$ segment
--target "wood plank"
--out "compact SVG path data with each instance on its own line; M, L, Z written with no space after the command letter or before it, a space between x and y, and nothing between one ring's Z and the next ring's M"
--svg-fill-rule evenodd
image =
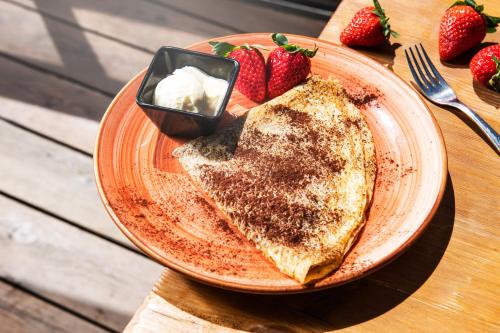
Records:
M405 254L393 263L363 280L336 288L308 295L274 296L247 295L229 292L187 281L179 281L167 270L127 328L134 332L131 328L160 327L165 329L187 320L192 316L198 318L192 326L205 325L209 327L214 324L235 329L244 329L269 323L271 316L273 323L296 329L293 319L288 318L281 311L288 313L290 308L300 314L313 317L318 320L302 327L303 331L339 330L362 332L372 332L383 327L390 332L413 331L426 331L428 327L440 327L446 325L446 331L452 332L481 330L494 332L500 328L497 322L491 320L500 309L496 302L500 297L497 277L500 273L493 263L500 260L496 246L498 239L482 232L479 241L485 243L485 253L490 259L486 260L467 254L472 245L450 239L452 232L464 232L453 227L453 216L446 216L445 209L441 209L422 238ZM449 188L444 200L444 207L453 203L453 191ZM452 257L459 257L460 261L452 262ZM464 271L463 267L474 267ZM150 311L156 311L156 316Z
M140 70L147 66L151 59L151 54L111 40L43 16L10 3L0 2L0 21L5 31L13 31L17 33L6 33L0 34L0 52L19 58L28 63L70 78L109 94L114 94L132 77Z
M324 27L325 21L323 18L313 17L295 12L291 12L266 6L259 2L236 0L211 0L203 1L203 7L200 6L200 1L196 0L152 0L168 4L173 8L177 8L187 12L201 16L201 17L214 19L227 25L236 27L242 32L278 32L300 34L308 36L317 36Z
M454 205L441 208L454 220L453 235L449 243L444 243L446 251L438 266L426 284L411 296L427 304L439 305L448 312L442 319L456 327L456 331L498 331L498 316L500 309L498 303L500 282L498 278L500 271L498 249L500 233L495 226L500 217L500 212L493 208L498 206L497 199L500 195L500 173L496 166L498 158L494 151L465 123L453 114L431 103L427 103L441 126L448 149L449 169L454 190ZM432 1L398 3L389 1L384 2L385 11L391 18L392 27L401 34L401 38L393 41L406 46L422 42L439 70L464 102L471 106L496 128L500 128L498 113L500 98L498 94L473 84L465 56L454 64L444 64L438 61L437 43L439 16L451 3L444 1ZM418 267L418 257L390 269L384 270L373 276L393 286L402 285L411 290L416 290L414 277L407 272L425 271ZM358 0L342 2L320 37L336 42L342 29L356 10L370 2ZM387 48L380 50L360 50L366 54L385 64L406 81L413 81L405 60L402 46L393 51ZM500 7L496 1L482 1L489 14L499 16ZM414 13L419 19L419 25L396 18L404 17L409 12ZM498 41L500 33L488 34L485 41ZM421 250L423 254L429 249L422 246ZM423 313L417 312L420 317L425 317ZM474 322L479 326L471 327Z
M190 333L194 331L201 332L245 332L240 330L238 331L205 321L195 316L185 312L173 306L158 295L154 293L150 293L141 306L138 311L124 329L124 333L142 333L165 332Z
M98 196L94 180L93 163L91 158L4 122L0 120L0 154L2 158L0 165L0 172L2 179L0 190L84 227L106 236L117 240L125 244L130 244L123 235L110 220Z
M402 6L394 1L388 1L384 6L387 15L391 17L391 27L400 33L400 39L391 39L394 44L392 49L385 47L381 49L360 49L359 51L373 58L389 67L407 82L413 81L404 54L404 48L417 43L422 43L439 71L456 92L460 99L474 109L478 109L483 117L497 128L500 127L500 119L497 114L500 106L500 95L489 89L472 84L472 77L468 68L468 60L471 55L463 57L450 64L440 63L438 53L438 42L439 16L435 13L442 13L450 6L450 2L446 0L426 0L417 2L409 2ZM370 4L371 0L355 0L351 1L343 1L339 7L319 37L339 44L339 35L357 9ZM449 117L450 113L437 106L427 103L440 123L443 122L450 123L450 127L457 127L462 135L466 135L474 141L480 141L474 133L465 126L457 126L462 123L456 120L457 116ZM489 15L500 16L500 7L495 0L482 1ZM492 34L487 34L484 40L485 43L498 42L500 38L500 30ZM401 19L410 12L419 18L419 24L414 24L410 21ZM488 157L496 157L485 145L478 147L487 153ZM453 148L456 140L451 140L446 137L448 145ZM443 134L448 135L447 130Z
M326 22L325 19L294 11L279 10L264 3L236 0L206 0L202 1L192 0L146 0L140 1L126 0L118 2L104 2L96 0L85 1L73 0L69 1L59 0L42 1L26 0L13 0L16 2L37 10L77 24L86 29L95 30L107 35L150 50L154 50L163 45L185 46L207 38L245 32L268 32L281 31L312 36L317 36Z
M93 151L96 125L86 119L99 120L110 101L109 97L76 84L22 65L4 57L0 57L0 76L9 79L0 81L0 93L4 107L0 111L0 116L35 131L88 153ZM184 25L186 19L188 28L194 19L182 16L177 12L146 1L138 11L138 5L126 6L112 2L70 2L55 0L36 3L30 0L15 0L20 4L41 10L60 19L67 19L74 16L68 14L68 5L76 19L77 23L87 29L95 28L115 38L130 37L126 42L135 43L142 47L149 47L151 43L147 36L154 36L157 40L158 45L166 44L179 45L191 43L199 39L233 32L219 28L210 30L206 23L197 19L196 32L189 38L173 31L161 31L177 23ZM27 16L22 18L30 26L38 28L20 32L23 36L0 36L0 48L16 57L19 52L23 52L24 61L47 70L54 70L53 66L63 62L60 54L80 47L70 42L74 29L55 22L51 29L46 30L47 22L55 21L49 18L46 22L34 13L7 3L0 2L1 8L8 6L0 14L0 18L4 24L17 24L15 17L20 18L23 12L27 12ZM78 66L74 72L69 72L61 67L56 72L91 85L93 81L84 80L79 76L80 71L87 72L88 68ZM125 18L133 23L127 34L123 34L123 22L118 20ZM153 25L143 24L158 16L158 13L167 17L157 19ZM194 13L202 10L191 3L188 9ZM35 53L28 51L37 45L41 50ZM35 46L26 47L32 39L36 39ZM247 10L255 5L238 4ZM270 10L260 9L259 15ZM2 43L2 38L8 39L7 44ZM1 18L3 13L9 19ZM278 20L273 24L284 23ZM62 47L56 46L58 40ZM38 108L27 103L43 107ZM71 56L80 57L79 53ZM109 43L113 49L114 42ZM89 55L84 53L82 57Z
M498 317L500 310L500 256L498 249L500 234L497 223L500 218L497 200L500 195L500 171L496 166L499 157L475 133L453 114L430 105L442 128L448 145L450 178L443 202L427 232L398 260L363 280L309 296L266 297L251 295L237 295L193 284L187 287L182 299L168 282L168 271L150 295L160 314L142 317L150 309L148 301L144 304L129 327L151 327L156 324L174 325L164 318L180 309L186 313L205 320L207 325L216 324L232 328L242 328L265 320L270 313L279 322L284 319L278 314L281 308L291 308L318 319L329 330L364 332L384 331L391 332L411 331L422 332L434 331L451 332L498 332L500 328ZM434 56L439 20L435 13L442 12L449 5L449 1L400 2L385 0L384 5L394 28L402 34L400 42L406 45L424 40L426 47ZM439 64L451 84L459 87L458 92L494 126L498 128L498 95L479 87L473 86L466 65L449 67ZM343 1L322 36L337 43L340 30L357 10L371 1ZM362 51L387 65L408 81L409 76L401 48L397 48L394 60L390 50ZM491 1L484 1L487 12L498 16L500 8ZM419 24L402 20L410 11L419 18ZM490 36L488 40L498 40L498 34ZM308 331L320 330L313 324ZM154 298L162 297L163 306Z
M187 332L197 331L232 332L236 330L255 332L324 332L329 327L319 319L288 306L285 302L290 296L278 296L250 295L218 289L204 285L182 278L176 273L166 269L154 292L150 293L142 306L125 330L127 332L160 332L164 331ZM296 301L312 295L297 295L292 296Z
M3 214L0 218L0 247L3 253L10 253L0 257L0 276L37 293L51 300L113 329L121 330L161 272L161 266L137 254L92 235L0 195L0 210Z
M81 28L90 30L151 51L156 51L160 46L169 45L182 47L212 36L217 36L237 33L240 30L236 27L233 28L215 20L203 20L178 10L163 6L162 2L148 1L123 0L118 2L93 0L82 1L78 0L50 0L46 1L24 0L15 0L12 2L17 3L42 13L48 14L71 24L80 26ZM204 2L197 7L196 13L201 13L208 4Z
M19 58L34 65L53 71L109 93L116 93L120 87L140 70L148 65L151 59L151 54L81 29L77 26L68 25L45 15L41 16L37 13L7 2L1 2L0 19L5 31L16 31L16 34L0 34L0 51ZM206 7L201 7L197 1L178 1L169 5L190 13L202 13L207 17L216 17L215 21L230 19L240 26L248 24L247 30L264 30L271 29L265 22L273 22L273 29L283 29L290 26L291 32L298 32L294 27L301 26L302 18L269 10L254 4L244 2L236 6L237 2L223 0L210 4L204 2ZM95 25L93 29L99 31L109 24L105 23L113 20L108 17L123 12L115 8L103 7L103 11L112 12L98 20L99 14L95 14L89 22ZM324 21L306 19L303 27L312 26L312 30L300 32L306 34L311 34L320 31ZM65 11L58 14L76 22L71 10L68 6L60 6L56 2L52 7ZM121 29L114 32L120 37L127 36L123 31L132 13L121 13L129 17L120 24L113 23ZM142 45L147 44L151 35L163 36L161 32L153 32L146 30L142 36ZM169 7L155 9L155 14L172 11ZM99 13L99 7L90 9L86 9L86 13ZM252 15L229 15L229 13L247 13L251 10ZM221 8L227 10L224 15L219 12ZM127 8L128 6L115 4L121 8ZM130 27L137 32L143 29ZM184 45L196 39L189 39ZM166 32L165 36L174 35ZM96 6L102 2L95 1ZM176 28L176 32L183 29ZM167 44L163 41L159 44Z
M101 118L111 99L108 97L85 88L78 85L38 71L4 58L0 57L0 77L9 79L0 80L0 117L19 124L44 135L91 154L93 152L98 125L96 121Z
M314 8L318 8L331 11L334 11L338 5L339 1L325 0L285 0L285 2L303 4ZM278 2L281 0L275 1L277 0L269 0L272 2ZM328 16L330 17L333 13L332 13Z
M109 332L89 322L60 309L29 294L0 281L0 333L29 333L33 332L42 333L70 333L79 332L98 333Z

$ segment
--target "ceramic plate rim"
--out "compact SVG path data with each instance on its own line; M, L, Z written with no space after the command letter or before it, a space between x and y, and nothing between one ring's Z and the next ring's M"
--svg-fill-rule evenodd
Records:
M98 168L100 159L99 154L103 138L104 127L112 109L124 92L135 80L146 72L147 68L143 69L124 85L112 100L99 124L94 151L94 171L98 192L107 212L115 224L133 244L157 262L168 268L180 273L189 278L210 285L225 289L241 292L263 294L283 294L313 292L337 286L360 279L383 267L400 256L419 238L434 216L441 202L446 187L448 162L446 148L441 129L436 119L420 95L406 82L396 74L375 60L357 51L324 39L286 33L287 37L307 39L314 41L318 41L342 48L356 57L361 57L373 66L385 72L390 80L394 80L410 94L420 100L423 108L431 120L437 135L440 154L442 165L440 187L433 205L420 225L404 243L378 261L373 263L342 281L338 281L331 284L309 288L280 287L278 286L266 288L259 286L237 283L206 276L200 273L177 264L159 255L145 243L128 230L122 223L113 210L107 197ZM255 33L229 35L211 38L216 39L236 37L255 36ZM200 42L187 46L188 49ZM270 35L270 33L257 33L264 35Z

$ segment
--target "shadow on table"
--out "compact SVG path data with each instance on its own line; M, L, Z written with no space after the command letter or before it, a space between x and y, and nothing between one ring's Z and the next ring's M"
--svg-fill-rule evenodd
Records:
M492 89L490 89L484 86L476 81L473 81L473 87L475 92L480 99L486 103L496 108L500 108L500 94Z
M23 35L12 51L7 47L0 50L0 75L3 79L0 85L0 96L42 106L52 110L94 120L100 120L110 100L126 82L120 70L130 71L133 65L137 72L146 67L158 45L148 41L148 25L180 32L188 35L187 40L166 36L166 42L182 46L213 36L219 36L247 32L285 30L290 33L297 33L314 36L320 33L328 17L311 17L305 13L282 9L278 10L265 6L261 2L214 0L200 2L176 0L163 1L155 0L136 2L129 0L119 2L111 1L84 1L80 0L58 1L33 0L26 4L15 2L3 4L24 26L37 25L31 29L20 29L7 25L8 33ZM113 53L134 52L130 61L125 57L113 57ZM145 31L128 32L142 23ZM39 45L54 49L37 53ZM234 15L234 13L249 13L248 15Z
M422 286L435 270L445 252L452 234L455 215L455 202L453 186L449 174L447 184L442 202L435 216L425 232L408 251L395 261L368 277L346 285L331 289L307 294L287 295L254 295L222 290L197 283L184 278L171 276L185 285L186 294L180 299L177 291L180 285L163 283L161 289L158 293L170 303L193 315L220 325L257 332L284 332L319 331L338 329L355 325L379 316L393 308L402 302ZM166 275L177 274L166 270Z
M468 116L463 112L453 107L444 106L440 106L452 113L456 116L475 132L493 151L497 151L495 147L488 137L483 132L479 126ZM486 118L485 121L489 123L490 127L492 125Z
M377 61L386 67L390 70L393 71L394 60L396 55L396 50L402 46L402 44L396 42L391 44L388 40L385 43L380 46L375 48L367 47L352 47L352 48Z
M121 332L130 319L134 306L138 306L139 297L135 297L129 306L116 306L117 301L115 296L115 300L106 304L99 299L103 295L98 290L90 295L82 291L75 291L80 288L75 281L66 281L68 285L55 286L43 281L26 280L22 278L17 279L8 275L0 276L0 286L2 290L2 315L0 322L0 332L12 332L12 328L16 332L31 332L35 329L39 332L67 332L70 326L69 332L79 332L83 331L94 332ZM75 290L69 293L67 289L70 284ZM48 268L40 268L41 272ZM17 325L12 325L15 321ZM114 306L110 304L114 302Z
M469 66L470 62L474 55L482 49L489 46L497 44L498 43L492 42L483 42L465 52L454 59L450 61L442 61L441 59L441 64L448 67L455 68L469 68Z

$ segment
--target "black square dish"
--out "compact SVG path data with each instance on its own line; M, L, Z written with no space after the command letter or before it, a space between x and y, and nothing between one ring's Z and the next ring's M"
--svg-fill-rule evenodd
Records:
M214 131L226 107L239 72L239 65L236 60L174 47L165 46L160 48L156 53L140 86L136 98L137 103L162 132L172 136L189 137L194 137L202 135L208 135ZM207 74L216 78L223 79L228 82L228 88L219 109L213 116L160 106L153 104L153 98L155 89L158 83L164 78L173 73L174 70L184 67L185 66L193 66L198 68Z

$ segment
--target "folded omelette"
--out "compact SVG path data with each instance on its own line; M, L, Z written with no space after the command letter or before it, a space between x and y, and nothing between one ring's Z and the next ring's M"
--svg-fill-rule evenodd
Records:
M279 270L302 283L316 281L338 268L363 226L372 195L376 171L375 149L371 133L362 114L348 99L342 86L335 80L313 76L303 84L272 100L253 109L229 126L210 136L197 138L176 149L173 153L198 186L212 198L216 204L248 239L268 258L273 261Z

